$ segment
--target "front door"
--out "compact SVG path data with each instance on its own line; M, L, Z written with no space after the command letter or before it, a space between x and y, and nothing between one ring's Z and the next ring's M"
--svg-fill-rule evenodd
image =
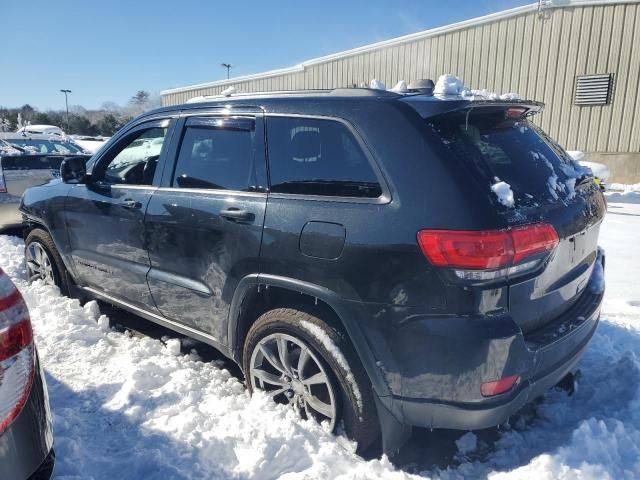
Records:
M162 161L172 122L168 118L144 123L134 128L99 157L93 167L89 181L85 184L76 185L71 189L65 204L65 214L73 263L80 284L141 307L155 308L146 281L146 276L150 266L145 244L144 217L149 200L159 181L161 172L156 168Z
M172 155L175 159L173 168L167 168L161 186L152 196L145 219L151 266L148 276L149 287L160 312L168 318L210 335L223 344L226 340L226 322L233 293L240 279L248 274L257 272L267 195L263 124L261 116L255 115L190 116L181 120L178 146Z

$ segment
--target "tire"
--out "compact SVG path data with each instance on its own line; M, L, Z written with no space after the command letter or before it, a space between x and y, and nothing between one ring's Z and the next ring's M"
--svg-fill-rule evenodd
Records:
M288 308L278 308L265 313L257 319L248 332L243 349L243 367L249 390L264 389L280 403L296 403L303 417L311 415L317 420L328 420L334 432L341 423L346 435L357 443L357 453L366 455L380 446L380 428L370 382L351 344L344 333L329 325L319 318L302 311ZM335 405L335 417L333 421L314 410L312 404L306 401L311 396L319 396L325 404L330 404L332 398ZM273 367L270 358L283 367L282 357L270 355L280 353L280 341L285 341L291 368L282 370ZM319 385L305 385L305 378L326 378L327 382ZM310 354L302 369L298 370L303 347L307 348ZM263 379L263 368L278 378L270 377L279 384L271 384ZM287 383L286 371L294 373L291 383ZM304 409L296 401L304 403ZM313 365L312 360L318 363L317 367ZM287 392L295 397L286 397ZM300 383L304 384L300 393ZM326 377L318 376L325 372ZM277 393L284 388L284 393Z
M68 296L70 292L70 279L67 272L61 257L49 233L42 229L37 228L31 231L28 235L25 241L25 259L29 281L41 279L46 283L55 284L60 290L62 294ZM43 274L38 278L32 278L34 271L34 267L30 265L30 258L34 258L34 252L37 252L40 246L46 255L51 267L51 276L47 276Z

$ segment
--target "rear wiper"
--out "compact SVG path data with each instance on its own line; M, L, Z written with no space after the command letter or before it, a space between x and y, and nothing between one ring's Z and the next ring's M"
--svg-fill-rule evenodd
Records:
M594 183L594 176L590 175L587 174L580 177L576 180L575 187L579 187L588 184Z

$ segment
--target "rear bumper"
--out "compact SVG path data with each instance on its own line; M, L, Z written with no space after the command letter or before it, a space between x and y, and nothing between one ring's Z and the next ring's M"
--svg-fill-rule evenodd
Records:
M42 369L38 359L37 361L32 389L27 403L16 419L0 437L0 479L24 480L29 479L42 479L53 470L53 455L52 451L53 443L52 423L47 392Z
M522 374L525 378L511 391L482 402L468 403L444 403L435 401L395 397L394 401L403 413L404 421L413 426L470 430L487 428L501 424L530 401L542 395L556 384L573 369L584 352L597 327L599 320L599 307L592 317L582 322L580 326L557 342L532 353L536 358L536 364L532 370Z
M603 285L597 289L592 286L601 281L593 273L590 283L576 303L556 321L540 330L524 335L508 315L481 318L439 317L415 315L404 321L395 322L395 328L386 328L372 322L362 328L389 389L388 395L377 391L381 405L401 424L412 426L469 430L487 428L501 424L530 401L543 394L574 368L587 347L598 325L603 294ZM506 377L519 374L520 381L507 393L486 398L480 394L480 384ZM604 267L604 253L599 250L596 262Z

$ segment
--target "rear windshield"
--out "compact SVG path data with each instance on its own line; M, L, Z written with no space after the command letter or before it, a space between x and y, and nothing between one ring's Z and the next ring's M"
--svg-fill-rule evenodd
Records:
M479 107L445 114L426 119L429 139L444 150L443 154L448 162L455 162L456 167L469 169L477 179L489 188L498 182L506 182L511 187L516 206L570 199L575 195L576 181L589 173L575 162L554 142L525 118L507 118L504 107Z

